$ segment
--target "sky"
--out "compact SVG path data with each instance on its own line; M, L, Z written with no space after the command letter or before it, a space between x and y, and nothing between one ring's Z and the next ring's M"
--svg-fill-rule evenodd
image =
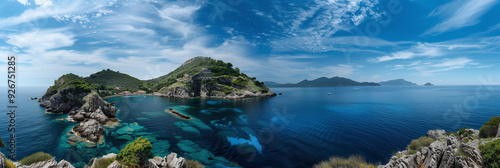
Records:
M159 77L173 70L190 58L197 56L205 56L231 63L250 76L254 76L261 81L272 81L282 83L295 83L305 79L340 76L359 81L377 82L401 78L420 84L428 82L438 85L500 85L500 1L488 0L314 0L307 1L279 0L252 1L244 0L195 0L171 1L149 0L5 0L0 3L0 64L6 67L7 56L17 56L18 85L49 87L59 76L69 73L85 76L109 68L144 80ZM7 68L2 68L0 73L7 74Z

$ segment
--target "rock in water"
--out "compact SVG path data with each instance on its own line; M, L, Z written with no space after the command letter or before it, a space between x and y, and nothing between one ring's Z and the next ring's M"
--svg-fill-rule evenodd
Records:
M103 129L97 121L93 119L91 119L85 122L82 122L74 127L73 130L79 134L80 136L84 137L90 141L95 142L95 143L99 141L102 136L106 131L104 128Z

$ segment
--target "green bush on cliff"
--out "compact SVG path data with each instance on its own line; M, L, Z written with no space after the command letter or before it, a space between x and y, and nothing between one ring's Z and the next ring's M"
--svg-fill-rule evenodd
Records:
M126 165L130 167L139 167L142 165L144 165L148 158L154 157L153 156L152 152L151 154L152 145L148 139L141 136L134 141L126 145L126 147L120 150L120 153L116 156L116 160L117 160L123 164Z
M420 137L419 139L413 140L411 142L408 146L407 148L410 153L408 154L414 154L422 148L428 146L435 141L433 138L427 137Z
M28 165L42 161L45 161L50 159L54 157L52 155L42 152L38 152L36 153L31 155L24 158L19 161L22 165Z
M314 165L313 168L335 168L339 167L344 168L375 168L376 166L372 164L367 163L363 157L359 156L351 156L347 159L340 157L332 157L328 159L330 160L324 161L323 161L320 163Z
M497 130L498 132L498 127L500 122L500 118L499 116L495 116L492 118L481 127L480 130L479 136L482 138L485 138L492 137L496 136Z
M238 86L245 87L248 83L248 81L240 77L237 78L237 79L233 81L233 85L234 84Z
M483 163L485 167L492 168L500 168L500 139L490 142L484 145L480 145L479 148L481 152L482 158Z
M3 143L3 142L2 138L0 136L0 148L3 148L7 146Z

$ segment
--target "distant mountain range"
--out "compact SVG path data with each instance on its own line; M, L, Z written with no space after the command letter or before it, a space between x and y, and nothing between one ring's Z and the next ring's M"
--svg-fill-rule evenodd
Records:
M328 78L326 77L321 77L319 78L311 81L307 80L304 80L298 83L294 84L289 83L285 84L281 84L274 82L269 82L271 81L264 82L266 86L271 87L331 87L352 86L380 86L380 84L372 82L358 82L347 78L339 77Z
M341 77L337 77L329 78L325 77L321 77L311 81L307 80L304 80L296 84L290 83L283 84L270 81L266 81L264 82L266 86L271 87L331 87L352 86L418 86L417 84L403 79L396 79L387 81L379 82L381 83L369 82L358 82L347 78Z
M378 83L382 86L416 86L418 85L412 82L408 81L407 81L403 79L393 79L395 80L391 80Z

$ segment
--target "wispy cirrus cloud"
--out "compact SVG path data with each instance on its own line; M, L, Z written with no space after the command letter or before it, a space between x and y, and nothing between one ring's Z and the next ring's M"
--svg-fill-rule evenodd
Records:
M413 46L411 48L407 50L399 51L389 54L391 55L386 55L374 58L369 58L368 61L373 63L377 63L394 60L409 59L411 59L417 57L434 57L441 56L444 54L440 48L428 43L420 43L420 42Z
M459 29L463 27L475 25L481 21L478 18L482 16L492 5L498 1L492 0L475 0L471 1L465 0L455 0L441 6L432 12L429 16L431 17L435 16L443 18L443 21L439 23L433 27L427 30L423 35L430 35L439 34L448 31Z

